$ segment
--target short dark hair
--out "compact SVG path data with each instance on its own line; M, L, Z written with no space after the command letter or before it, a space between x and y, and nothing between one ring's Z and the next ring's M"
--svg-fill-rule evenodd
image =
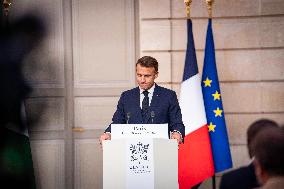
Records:
M268 119L260 119L252 123L249 127L247 131L247 142L248 150L250 158L252 158L254 155L254 151L251 145L252 142L257 134L262 130L266 128L270 128L279 127L277 123L275 121Z
M252 143L253 147L255 151L255 158L259 163L260 166L262 170L266 171L269 176L284 176L284 143L284 129L279 127L277 128L268 128L264 129L257 134L254 141Z
M137 60L136 67L138 64L141 65L143 67L148 67L146 68L153 67L155 70L155 72L158 72L158 61L154 58L150 56L144 56L140 58Z

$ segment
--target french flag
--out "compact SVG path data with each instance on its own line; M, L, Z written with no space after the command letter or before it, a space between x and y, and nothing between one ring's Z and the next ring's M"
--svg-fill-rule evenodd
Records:
M187 40L188 38L184 70L183 81L181 85L180 95L180 99L179 101L181 109L183 121L185 128L185 133L184 144L179 145L178 164L178 171L179 189L188 189L214 175L214 164L211 147L204 104L201 83L201 78L198 72L197 60L196 57L192 28L192 22L190 18L187 21Z

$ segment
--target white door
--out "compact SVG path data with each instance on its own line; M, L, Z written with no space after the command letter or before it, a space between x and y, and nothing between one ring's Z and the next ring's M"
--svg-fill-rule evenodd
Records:
M134 0L22 0L13 2L10 13L11 20L33 10L44 15L49 15L46 20L48 34L37 49L27 56L25 62L25 75L34 90L27 101L28 117L38 118L35 125L30 129L30 136L36 181L38 189L89 189L102 188L102 151L99 145L98 140L100 135L110 122L120 94L124 90L135 86L135 52L137 52L135 45L135 10L137 10Z

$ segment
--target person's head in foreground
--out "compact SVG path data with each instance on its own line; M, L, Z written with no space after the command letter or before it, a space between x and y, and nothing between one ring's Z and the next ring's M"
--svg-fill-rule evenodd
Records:
M252 143L254 149L254 153L255 161L254 159L255 171L260 184L264 185L271 179L280 181L284 183L284 129L279 127L274 128L270 128L264 129L258 133L255 139Z

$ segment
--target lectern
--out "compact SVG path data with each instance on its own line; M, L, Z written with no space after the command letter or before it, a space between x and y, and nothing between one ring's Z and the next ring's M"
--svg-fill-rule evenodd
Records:
M158 129L166 129L168 128L166 124L130 124L124 125L118 124L120 125L112 125L112 140L103 141L103 188L106 189L178 189L178 145L176 140L168 139L168 134L158 135L161 133L168 133L166 132L159 132Z

